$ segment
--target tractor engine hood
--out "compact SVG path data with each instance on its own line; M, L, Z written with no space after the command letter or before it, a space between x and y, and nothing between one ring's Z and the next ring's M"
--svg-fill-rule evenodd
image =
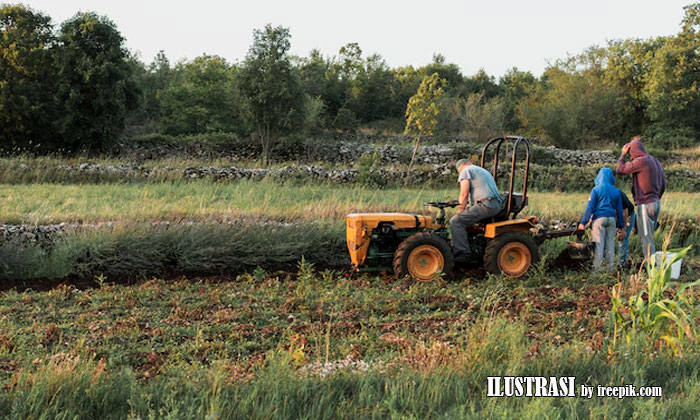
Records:
M365 260L369 246L372 232L380 223L391 223L396 229L425 228L440 228L444 225L435 225L431 216L418 215L407 213L353 213L346 216L346 240L352 263L356 267L362 265Z

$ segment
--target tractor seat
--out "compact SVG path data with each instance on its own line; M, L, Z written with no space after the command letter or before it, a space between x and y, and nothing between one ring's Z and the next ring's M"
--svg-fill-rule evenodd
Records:
M511 204L511 209L507 209L508 193L500 193L503 200L503 207L499 213L495 216L484 220L481 223L485 224L494 223L506 220L508 220L510 213L516 209L520 208L523 202L522 194L513 193L513 200Z

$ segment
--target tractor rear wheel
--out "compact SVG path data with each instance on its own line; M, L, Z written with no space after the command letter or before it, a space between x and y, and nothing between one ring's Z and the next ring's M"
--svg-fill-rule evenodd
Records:
M417 280L426 282L434 280L442 273L448 277L451 276L454 263L454 258L450 245L443 239L437 235L425 232L421 232L412 235L405 239L399 246L394 255L393 265L396 276L400 278L407 276Z
M538 248L535 242L527 233L521 232L506 232L491 240L487 245L484 255L484 265L487 271L494 274L503 274L511 278L517 278L521 277L529 270L531 266L539 261L539 255Z

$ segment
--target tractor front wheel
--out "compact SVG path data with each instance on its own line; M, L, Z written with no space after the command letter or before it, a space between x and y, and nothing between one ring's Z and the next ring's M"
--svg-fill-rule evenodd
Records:
M426 282L434 280L442 273L447 276L451 276L454 263L454 259L450 245L443 239L437 235L425 232L421 232L412 235L405 239L399 246L394 255L393 265L396 276L400 278L407 276L417 280Z
M537 245L534 241L527 233L521 232L506 232L488 242L484 255L484 264L487 271L494 274L501 273L511 278L517 278L521 277L529 270L531 266L539 261L539 254Z

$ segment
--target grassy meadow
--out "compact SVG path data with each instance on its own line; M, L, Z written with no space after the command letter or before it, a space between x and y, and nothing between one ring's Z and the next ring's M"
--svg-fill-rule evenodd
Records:
M347 213L381 211L433 213L423 202L456 198L458 188L376 188L359 185L262 181L217 182L176 180L167 182L36 183L0 184L0 212L3 223L39 225L65 222L85 225L46 244L5 241L0 246L0 416L9 419L255 419L573 418L697 418L700 414L700 354L693 338L678 352L651 338L622 339L611 318L613 286L619 287L624 300L643 289L643 278L634 270L603 274L556 266L554 261L568 239L548 241L541 248L543 260L526 279L513 280L487 275L481 269L461 271L455 280L425 284L396 279L388 274L348 276L343 219ZM663 386L663 398L486 398L486 375L576 376L578 384ZM697 223L698 194L673 191L663 197L661 242L675 224L671 246L700 245ZM589 194L533 191L526 211L548 223L554 220L576 221L583 213ZM684 261L683 282L700 278L700 262L693 250ZM637 237L630 244L635 262L640 262ZM688 316L700 319L700 309Z
M96 222L113 221L140 222L152 220L195 220L229 218L240 218L311 221L319 220L334 223L341 223L346 215L353 212L397 211L428 213L433 210L422 205L428 201L456 199L458 188L396 188L380 189L357 185L342 186L329 184L301 185L276 183L271 181L243 181L227 184L204 181L175 183L71 185L47 184L0 185L0 212L4 223L24 223L35 224L69 222ZM589 195L584 193L529 192L529 206L523 212L548 220L554 219L571 220L581 218ZM662 201L662 213L677 220L697 217L700 199L697 193L672 192L665 195Z

